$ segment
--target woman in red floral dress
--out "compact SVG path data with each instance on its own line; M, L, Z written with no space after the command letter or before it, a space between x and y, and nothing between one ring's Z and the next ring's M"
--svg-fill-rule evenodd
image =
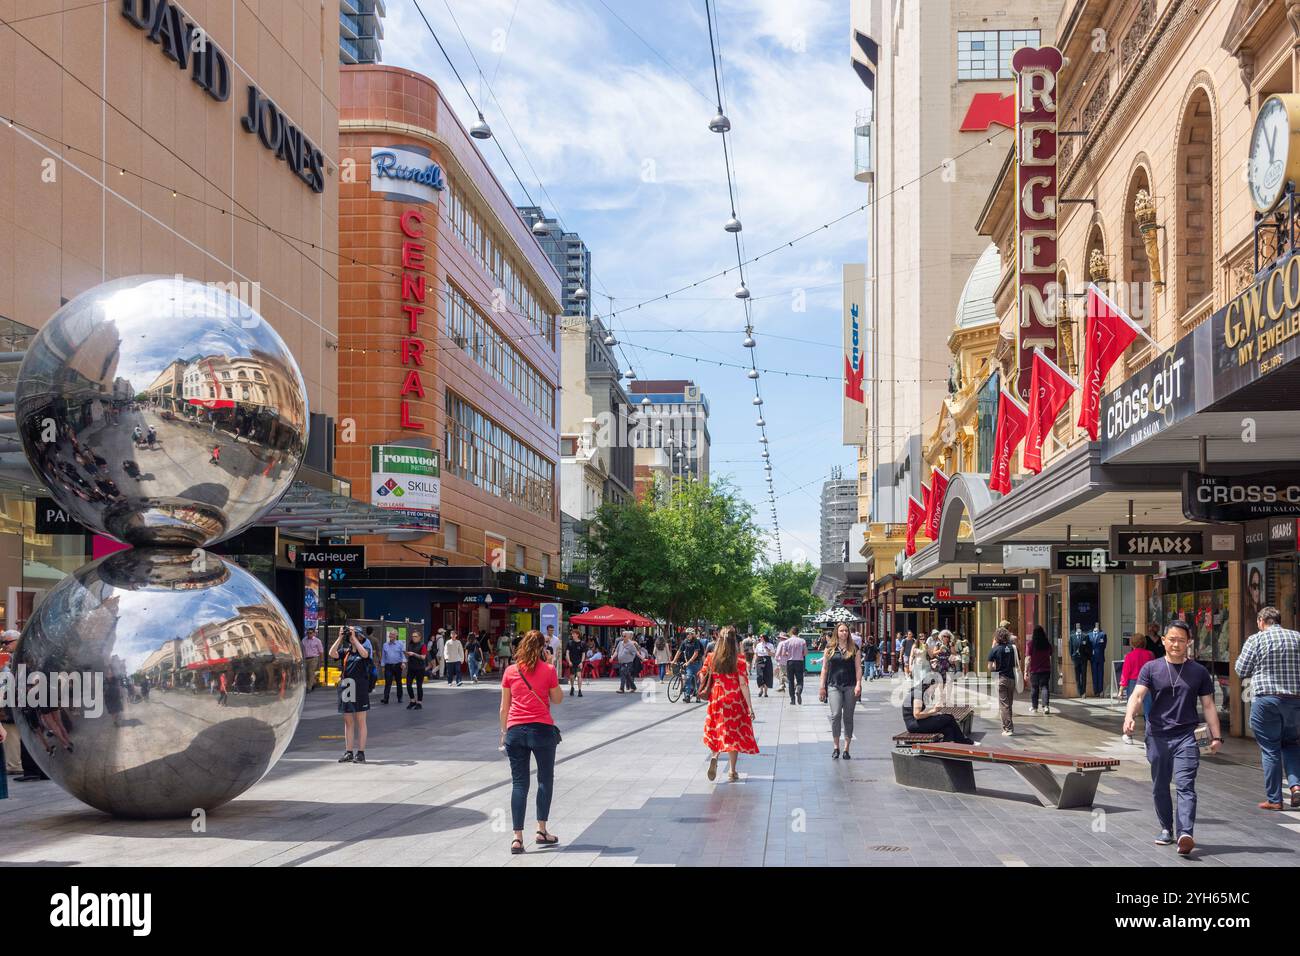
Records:
M738 652L738 642L735 627L727 626L722 629L714 652L706 658L704 668L711 676L711 688L703 739L711 754L708 773L709 781L715 780L719 753L726 752L729 758L729 779L735 782L738 778L736 767L739 753L755 754L759 753L753 729L753 714L745 662Z

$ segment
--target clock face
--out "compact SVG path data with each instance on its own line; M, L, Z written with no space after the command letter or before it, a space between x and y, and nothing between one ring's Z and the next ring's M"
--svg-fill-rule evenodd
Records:
M1257 209L1261 212L1269 211L1281 196L1285 183L1291 133L1288 112L1284 103L1280 99L1272 98L1265 102L1257 118L1251 140L1248 172L1250 192Z

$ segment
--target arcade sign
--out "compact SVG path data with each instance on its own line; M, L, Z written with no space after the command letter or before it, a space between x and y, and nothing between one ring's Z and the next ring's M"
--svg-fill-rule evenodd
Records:
M1169 526L1116 525L1110 528L1110 553L1118 559L1134 559L1173 561L1210 560L1241 560L1244 548L1244 536L1240 525L1199 525Z
M1039 347L1054 362L1057 356L1057 273L1058 115L1057 76L1064 62L1061 52L1053 47L1036 48L1025 47L1014 52L1010 66L1016 75L1015 113L1016 127L1016 273L1018 361L1015 389L1019 399L1028 403L1034 350Z

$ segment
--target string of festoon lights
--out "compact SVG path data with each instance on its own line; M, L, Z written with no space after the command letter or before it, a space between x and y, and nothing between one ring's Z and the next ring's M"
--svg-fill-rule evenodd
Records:
M733 295L740 301L744 316L744 338L742 344L747 351L749 368L746 374L752 383L754 392L752 403L757 411L756 426L759 432L760 453L763 463L772 528L778 561L783 560L779 520L773 484L770 446L756 354L751 296L746 280L746 263L742 243L743 226L737 212L736 187L730 139L731 122L725 112L720 65L720 37L711 0L704 0L716 98L717 112L708 123L709 130L719 135L722 144L730 210L722 230L731 235L734 245L739 283Z

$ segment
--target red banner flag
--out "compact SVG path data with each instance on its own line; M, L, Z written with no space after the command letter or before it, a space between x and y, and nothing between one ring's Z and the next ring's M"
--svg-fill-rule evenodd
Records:
M931 540L937 540L940 519L949 479L936 467L932 473L930 500L928 504L928 510L924 527L925 532Z
M1087 289L1087 310L1085 356L1082 368L1082 390L1079 427L1086 429L1093 441L1097 441L1099 433L1101 392L1103 383L1113 365L1143 331L1113 302L1092 283Z
M924 531L927 527L928 529L931 505L931 488L921 481L920 487L922 494L921 498L922 510L922 516L918 531Z
M909 557L916 553L916 537L917 531L924 518L924 506L913 496L909 496L904 554Z
M1010 491L1010 463L1016 449L1027 433L1028 427L1028 411L1016 398L1004 390L1000 390L998 409L989 484L991 490L1005 494Z
M1022 464L1024 468L1037 474L1042 471L1042 447L1060 412L1078 386L1075 382L1039 349L1034 350L1028 411L1028 428L1022 453Z

